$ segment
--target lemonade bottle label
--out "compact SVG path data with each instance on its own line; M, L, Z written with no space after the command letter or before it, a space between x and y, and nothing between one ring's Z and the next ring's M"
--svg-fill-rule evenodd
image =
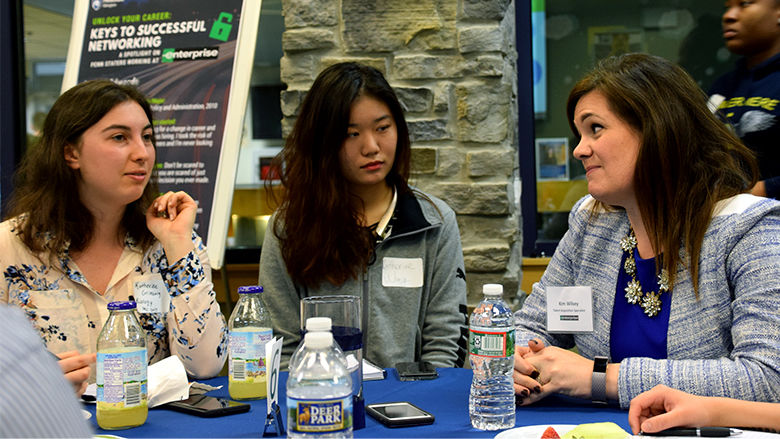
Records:
M230 352L229 371L229 379L234 382L239 381L253 381L257 377L263 377L266 375L265 354L265 344L272 339L272 329L264 329L260 330L237 330L231 331L229 345Z
M124 349L120 351L114 351L110 350L97 353L96 370L96 397L99 404L116 408L127 408L141 405L147 398L147 352L145 347L136 349Z
M287 398L288 420L291 424L290 428L294 431L304 433L330 433L345 431L352 427L352 395L346 397L339 399L330 399L320 400Z

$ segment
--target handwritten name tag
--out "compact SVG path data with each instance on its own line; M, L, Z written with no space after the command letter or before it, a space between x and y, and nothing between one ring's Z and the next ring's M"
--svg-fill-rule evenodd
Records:
M395 287L418 288L423 286L423 262L422 258L401 258L383 257L382 276L382 285L385 287Z
M170 308L170 295L164 281L159 273L155 273L139 277L134 283L134 296L136 300L138 313L159 313L168 312Z

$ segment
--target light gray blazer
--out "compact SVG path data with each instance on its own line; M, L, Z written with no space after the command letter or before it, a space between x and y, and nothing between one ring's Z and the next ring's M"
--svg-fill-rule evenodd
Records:
M618 384L620 405L626 408L632 398L658 384L662 384L698 395L721 396L758 401L780 402L780 201L743 194L722 201L717 205L704 239L699 259L699 299L695 297L689 272L683 266L678 269L673 290L667 338L668 359L628 358L621 361ZM547 269L519 311L515 314L518 344L525 345L530 338L539 337L547 344L565 348L578 347L580 354L588 358L610 355L610 325L622 252L618 242L628 233L629 223L625 211L601 212L591 217L594 199L587 195L575 205L569 217L569 229L561 241ZM547 334L545 288L551 286L593 286L594 310L594 332L589 334Z

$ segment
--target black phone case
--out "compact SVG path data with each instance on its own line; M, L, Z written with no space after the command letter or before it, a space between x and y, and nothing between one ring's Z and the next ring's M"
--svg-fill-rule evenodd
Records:
M165 407L177 411L202 417L218 417L247 412L251 408L250 404L244 403L223 407L216 409L206 409L193 406L181 401L175 401L162 405ZM226 400L226 398L220 398L218 399Z
M437 378L438 374L434 366L428 362L404 362L396 364L396 370L401 381L429 380Z
M366 406L366 410L369 414L371 416L384 425L391 428L402 427L406 427L432 424L435 420L435 417L431 414L408 402L403 402L428 415L424 416L404 419L402 418L392 418L388 417L381 412L376 410L373 406L375 405L396 404L394 403L386 403L370 404Z

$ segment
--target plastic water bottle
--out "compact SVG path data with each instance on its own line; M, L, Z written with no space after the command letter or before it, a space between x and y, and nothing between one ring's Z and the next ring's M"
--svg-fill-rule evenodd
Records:
M329 317L311 317L306 319L304 336L308 332L332 332L332 319ZM291 356L289 363L291 365L295 363L303 350L305 346L305 340L302 339L300 343ZM345 358L343 351L339 347L338 343L334 343L333 346ZM347 362L343 363L347 368Z
M96 419L99 427L108 430L129 428L142 425L148 416L147 394L147 363L146 334L135 315L136 303L131 301L110 302L107 306L110 313L97 339L96 384Z
M469 400L469 411L472 427L483 430L494 430L510 428L515 425L515 399L513 385L514 351L515 331L513 313L508 304L502 300L503 286L496 284L485 284L483 288L484 297L472 314L469 321L470 331L469 343L470 361L473 372L473 377Z
M262 286L243 286L238 288L239 300L228 321L228 326L230 335L229 348L229 393L232 399L255 399L267 397L267 377L265 349L265 344L273 338L269 313L265 310L260 296L263 291Z
M353 438L352 387L351 377L345 366L346 361L343 355L336 347L331 332L307 332L304 337L302 349L295 361L290 361L289 374L286 386L288 414L287 425L287 438Z

